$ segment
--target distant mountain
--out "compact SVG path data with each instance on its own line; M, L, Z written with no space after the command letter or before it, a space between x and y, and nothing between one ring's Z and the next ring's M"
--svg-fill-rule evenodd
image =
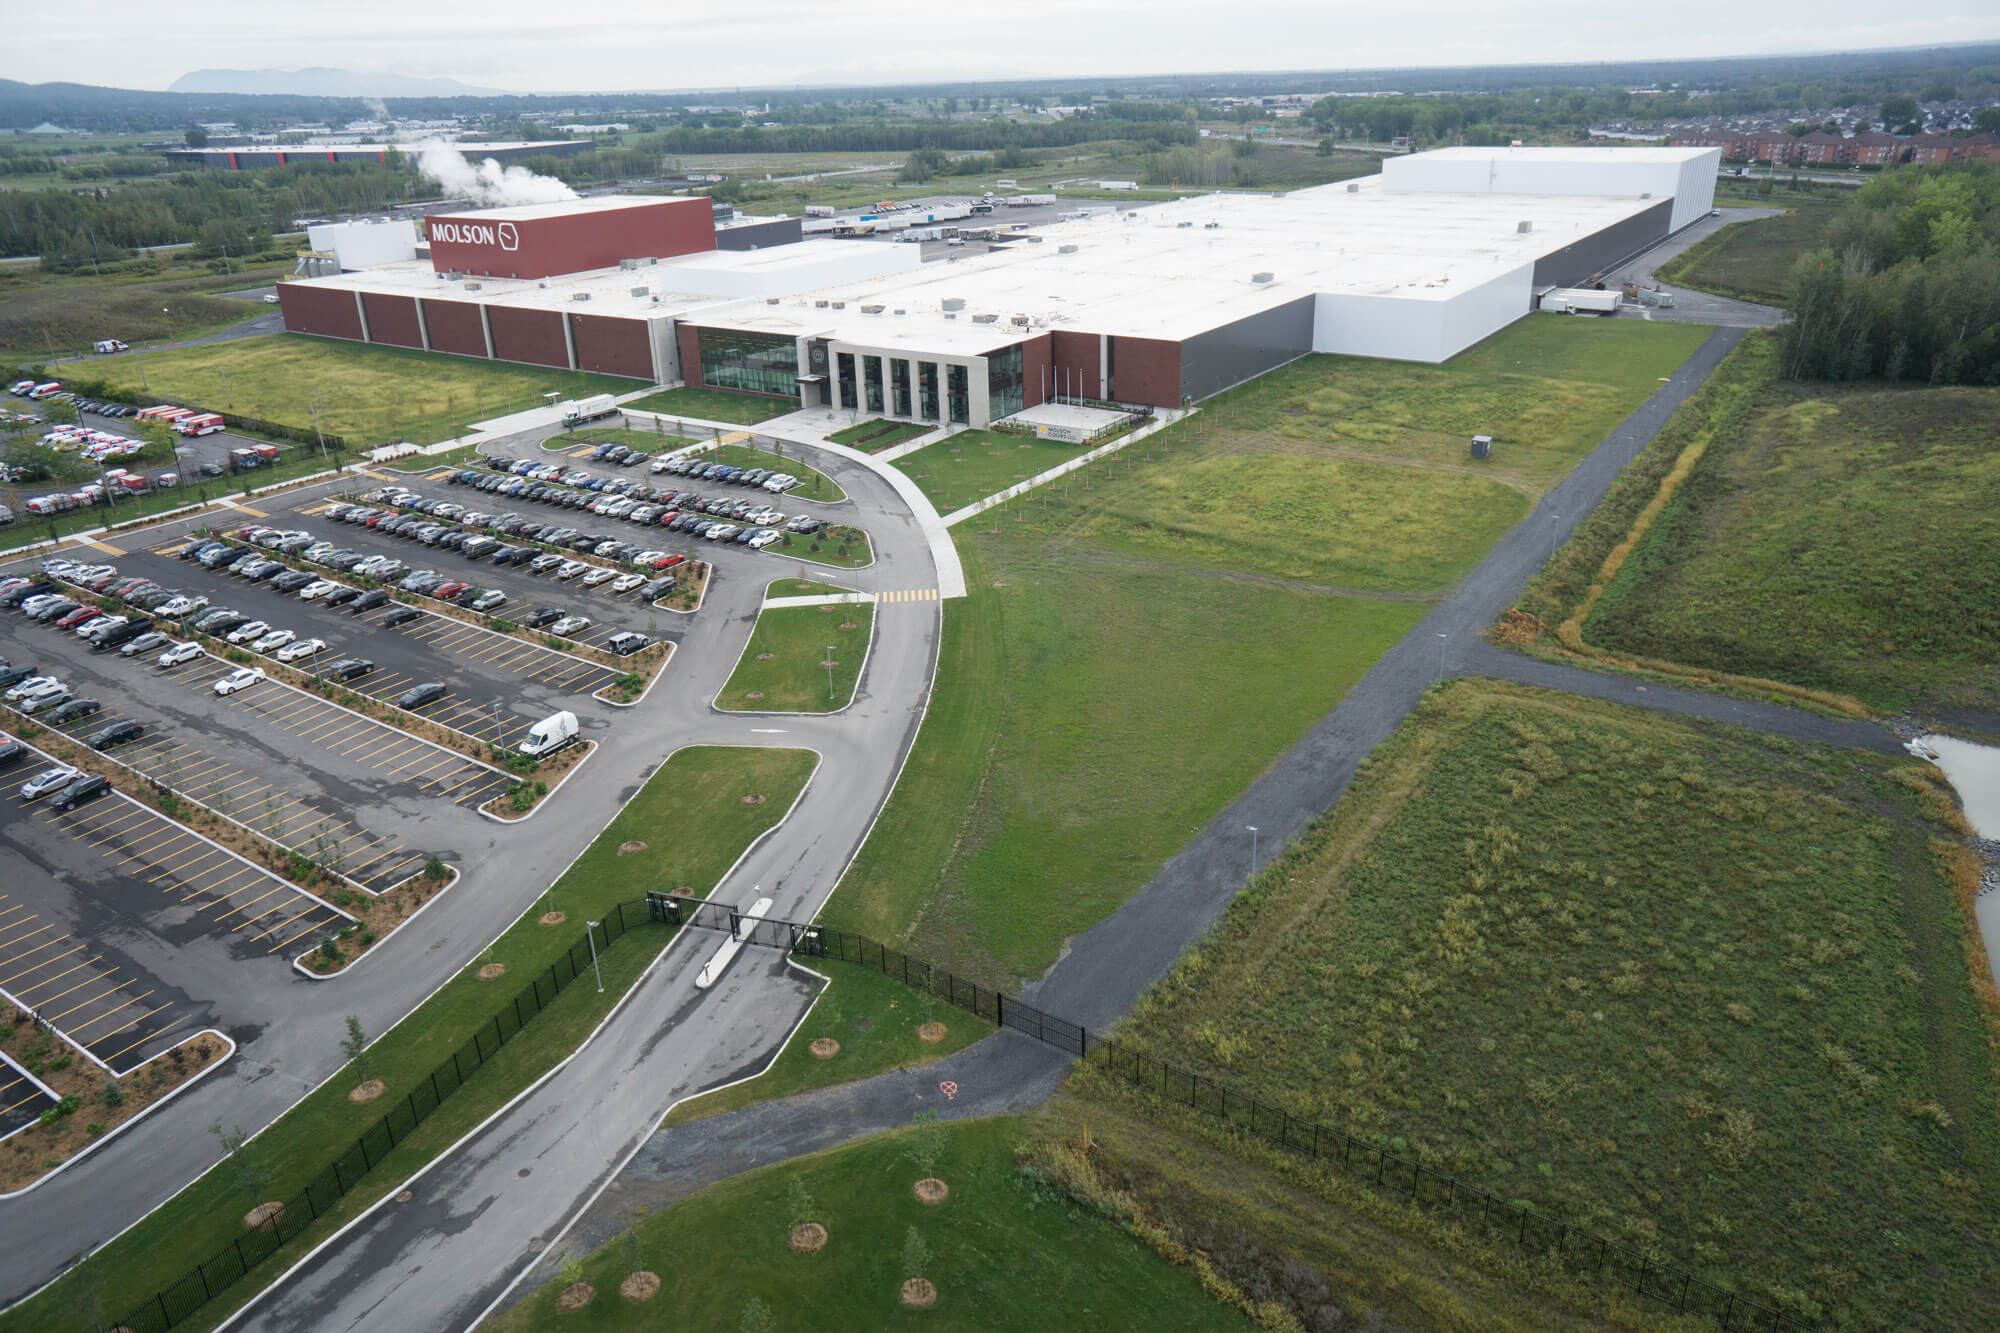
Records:
M300 96L367 98L485 96L503 95L500 90L471 86L449 77L427 77L390 74L361 74L338 68L316 67L292 71L270 69L250 70L208 69L193 71L177 79L167 91L180 93L256 95L281 94Z

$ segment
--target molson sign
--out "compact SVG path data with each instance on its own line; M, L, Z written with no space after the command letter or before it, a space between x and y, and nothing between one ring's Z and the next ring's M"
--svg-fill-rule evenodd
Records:
M429 237L433 242L493 246L509 252L519 250L519 236L515 225L510 222L492 223L430 219L427 228Z

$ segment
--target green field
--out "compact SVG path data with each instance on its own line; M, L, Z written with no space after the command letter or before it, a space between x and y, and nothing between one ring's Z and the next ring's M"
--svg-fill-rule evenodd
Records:
M357 447L399 440L427 444L456 435L474 421L541 405L544 392L558 391L569 397L633 389L637 382L625 379L292 334L278 334L100 358L89 363L90 372L130 390L146 389L168 397L301 428L313 426L312 402L317 391L320 426Z
M754 837L783 818L816 763L810 751L703 746L675 752L548 893L494 944L369 1050L370 1074L388 1083L388 1099L359 1106L346 1098L354 1079L336 1075L242 1150L268 1174L268 1185L255 1189L228 1163L208 1173L32 1301L0 1316L0 1329L12 1333L69 1333L108 1325L240 1234L242 1214L260 1200L289 1198L514 995L582 936L581 923L651 889L714 885ZM259 1271L266 1279L402 1181L575 1048L671 937L663 928L640 927L602 952L605 991L572 985L340 1202ZM216 1318L257 1290L255 1281L242 1283L203 1315ZM647 855L620 856L621 842L652 839L657 846ZM508 969L500 980L478 980L477 968L496 961ZM545 928L537 917L550 910L566 913L565 923ZM762 805L744 806L740 799L753 791L767 796ZM453 891L479 892L476 879Z
M1767 200L1765 205L1786 205L1789 210L1778 216L1737 223L1703 240L1659 268L1655 276L1665 282L1766 304L1781 305L1787 301L1790 269L1800 255L1820 244L1826 228L1846 199Z
M880 418L867 420L831 433L827 438L834 442L876 453L915 438L936 428L927 424L894 421Z
M1013 1145L1023 1131L1020 1121L1004 1118L947 1123L937 1173L951 1191L935 1208L916 1201L910 1187L921 1174L903 1158L907 1133L883 1136L726 1180L651 1216L584 1260L584 1276L598 1292L592 1304L567 1315L557 1311L558 1278L485 1325L497 1333L560 1328L733 1330L745 1326L744 1309L755 1297L775 1316L771 1329L877 1330L913 1326L1040 1331L1056 1327L1167 1330L1248 1329L1244 1316L1206 1295L1192 1272L1172 1267L1116 1225L1084 1213L1016 1166ZM901 1260L909 1228L917 1227L931 1254L924 1275L937 1285L937 1304L921 1312L900 1308ZM802 1183L829 1238L818 1254L793 1254L786 1245L793 1220L787 1186ZM633 1271L654 1271L666 1284L657 1299L641 1305L620 1299L618 1285ZM703 1261L687 1263L692 1242Z
M964 430L896 460L892 465L911 476L941 514L947 514L1071 460L1088 451L1081 446L1052 440L1032 440L1000 432Z
M1919 707L2000 711L2000 515L1991 500L2000 490L2000 456L1992 447L1992 423L2000 417L2000 390L1985 388L1894 389L1797 384L1777 377L1775 340L1760 337L1739 348L1728 370L1745 387L1696 468L1612 582L1583 629L1587 640L1602 648L1853 695L1884 712Z
M756 627L738 662L715 701L717 708L758 712L831 712L850 703L870 641L874 607L864 603L768 608L759 611ZM834 648L830 690L827 666L829 645ZM774 592L770 595L804 595Z
M762 468L795 476L801 480L801 486L772 500L775 507L792 498L803 498L832 503L844 500L847 496L840 486L822 473L806 464L796 455L739 445L723 445L701 456L707 460L748 469Z
M829 980L794 1040L785 1047L770 1071L756 1078L682 1103L662 1123L676 1124L941 1058L994 1032L987 1021L866 965L803 960ZM946 1024L946 1036L933 1044L921 1040L916 1029L933 1020ZM823 1037L839 1042L839 1052L827 1059L813 1055L809 1044Z
M1938 821L1956 807L1932 769L1913 761L1811 747L1515 686L1467 681L1424 703L1314 834L1233 903L1221 925L1142 1001L1120 1036L1301 1116L1334 1125L1831 1328L1980 1325L2000 1247L1990 1200L2000 1185L2000 1120L1993 1100L1995 1019L1975 1002L1967 968L1985 969L1954 894L1970 904L1978 863Z
M796 400L764 397L752 394L698 387L682 387L662 391L622 405L630 410L645 411L703 420L749 425L800 410Z
M57 357L89 357L94 341L114 337L131 344L196 337L266 313L271 309L255 299L234 298L221 294L261 286L288 272L291 265L216 273L205 263L176 262L163 255L156 274L133 274L93 281L88 274L77 276L44 274L34 270L0 270L0 356L29 360ZM95 357L58 368L74 373L92 375Z

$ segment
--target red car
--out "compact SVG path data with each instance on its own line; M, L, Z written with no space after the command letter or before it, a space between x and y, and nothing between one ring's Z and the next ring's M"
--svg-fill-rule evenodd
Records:
M441 599L449 599L458 595L471 586L467 581L449 581L437 586L432 595Z
M84 606L75 609L58 618L54 625L61 629L72 629L105 614L96 608Z
M686 561L687 557L682 554L669 554L662 560L658 562L655 567L662 570L670 568Z

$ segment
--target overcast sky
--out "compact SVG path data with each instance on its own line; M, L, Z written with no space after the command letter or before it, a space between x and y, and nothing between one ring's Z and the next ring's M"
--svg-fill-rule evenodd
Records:
M1989 0L1682 0L1625 6L1600 0L1409 0L1399 5L1346 0L1085 0L1003 0L1000 4L901 0L674 0L652 5L606 0L499 0L416 6L405 0L263 0L254 6L238 0L71 0L21 13L15 40L0 50L0 75L29 82L60 80L159 90L194 69L334 66L359 71L454 77L471 84L520 91L667 89L728 86L1278 69L1340 69L1789 53L2000 39L2000 6Z

